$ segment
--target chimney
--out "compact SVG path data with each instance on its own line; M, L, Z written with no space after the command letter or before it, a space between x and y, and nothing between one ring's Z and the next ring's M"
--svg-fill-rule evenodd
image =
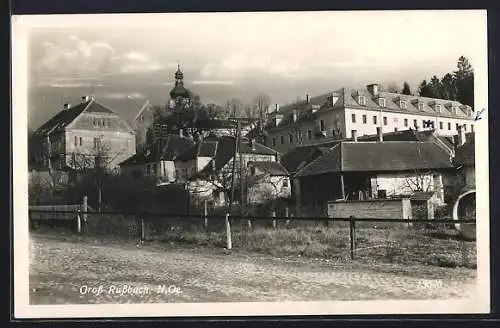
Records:
M463 126L464 125L459 125L458 128L457 145L459 147L466 143L466 139L465 130Z
M280 108L279 104L275 104L275 111L278 112L279 112L279 106Z
M309 94L306 94L306 104L309 104L310 100Z
M278 152L275 153L275 158L276 162L280 162L280 153Z
M85 103L89 101L90 100L89 96L83 96L82 99L82 103Z
M297 120L297 110L294 109L293 112L293 122L296 122Z
M252 137L249 141L249 143L251 147L252 151L255 151L256 150L255 145L255 141Z
M71 108L71 104L67 103L65 103L63 109L66 110L70 108Z
M382 129L381 127L377 127L377 132L378 140L379 142L383 142L383 136Z
M358 141L357 130L352 130L351 132L353 141L356 142Z
M379 93L379 85L375 83L376 84L372 84L368 85L367 86L368 91L372 94L373 97L377 97Z

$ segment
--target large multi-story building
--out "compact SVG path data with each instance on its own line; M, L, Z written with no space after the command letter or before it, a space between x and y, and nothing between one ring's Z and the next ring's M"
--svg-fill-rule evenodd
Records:
M73 106L67 104L55 115L35 131L30 143L30 161L33 167L58 170L94 168L96 157L100 159L102 165L110 169L117 168L119 163L136 153L135 133L130 126L114 112L91 97L82 97L82 102Z
M473 132L474 126L473 108L455 101L379 91L379 84L372 84L362 89L342 88L333 92L315 97L306 96L305 101L283 106L276 105L275 109L267 114L267 122L265 127L267 132L266 145L281 152L285 152L298 146L316 143L321 139L327 138L336 139L351 138L354 130L359 136L377 134L377 127L381 128L383 133L412 129L419 130L427 130L434 129L438 135L456 135L460 126L467 131Z

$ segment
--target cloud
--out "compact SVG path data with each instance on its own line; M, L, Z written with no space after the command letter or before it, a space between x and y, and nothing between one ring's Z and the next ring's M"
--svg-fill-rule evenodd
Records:
M165 65L146 54L138 51L132 51L121 53L117 51L108 43L101 41L90 41L84 40L74 35L72 35L54 42L44 42L42 45L42 54L35 59L34 68L39 75L64 76L68 77L96 75L101 76L109 74L124 74L150 72L165 69L166 66L170 67L172 63Z
M131 93L105 93L98 95L98 97L110 99L144 99L145 97L145 95L141 93L135 92Z
M190 84L197 85L233 85L234 83L234 81L230 80L197 80L190 82Z

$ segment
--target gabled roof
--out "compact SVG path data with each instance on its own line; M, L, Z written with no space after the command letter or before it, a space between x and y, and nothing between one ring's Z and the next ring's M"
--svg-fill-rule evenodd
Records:
M216 140L205 139L200 141L188 149L184 152L174 158L174 160L185 161L193 160L199 157L207 157L211 158L215 156L217 148L218 141Z
M222 136L218 137L211 137L210 140L217 140L217 148L215 156L213 157L214 165L208 165L198 174L201 176L215 172L219 171L221 169L233 158L235 150L236 138L233 136ZM253 147L251 144L250 140L242 137L241 141L239 153L244 154L269 155L274 155L279 154L278 152L257 142L253 142Z
M174 134L170 134L164 140L162 148L159 153L158 144L153 144L148 146L144 151L133 156L127 159L119 164L121 166L133 165L137 165L149 163L152 163L158 160L165 161L173 161L175 157L184 152L188 149L193 146L193 141L187 138Z
M280 159L280 163L291 173L294 173L303 166L308 163L322 155L331 149L335 145L341 142L341 140L337 140L333 141L330 141L326 143L297 147L282 155Z
M51 133L63 131L65 127L72 123L76 118L84 112L93 113L101 113L116 114L105 106L97 102L92 98L88 101L83 103L78 104L67 109L62 109L55 115L51 118L35 131L35 135L46 135L47 133Z
M330 173L351 172L389 172L423 170L432 169L445 169L453 167L448 153L434 143L406 141L396 142L387 141L383 142L347 142L343 141L332 148L329 152L308 164L295 174L300 177Z
M288 176L289 174L285 167L282 166L279 162L269 161L253 161L248 163L249 166L252 166L258 169L264 173L273 176Z

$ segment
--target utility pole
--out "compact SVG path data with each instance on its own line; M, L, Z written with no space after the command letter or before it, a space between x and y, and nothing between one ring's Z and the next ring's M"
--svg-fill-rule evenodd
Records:
M240 170L239 169L240 175L239 179L240 181L240 208L243 202L242 174L243 170L242 165L243 163L241 151L241 123L243 122L247 123L252 122L258 120L256 119L241 117L230 117L229 120L231 121L235 121L237 125L235 143L234 151L233 156L233 160L231 180L231 196L229 208L229 213L232 213L234 198L235 200L235 179L237 154L239 154Z

